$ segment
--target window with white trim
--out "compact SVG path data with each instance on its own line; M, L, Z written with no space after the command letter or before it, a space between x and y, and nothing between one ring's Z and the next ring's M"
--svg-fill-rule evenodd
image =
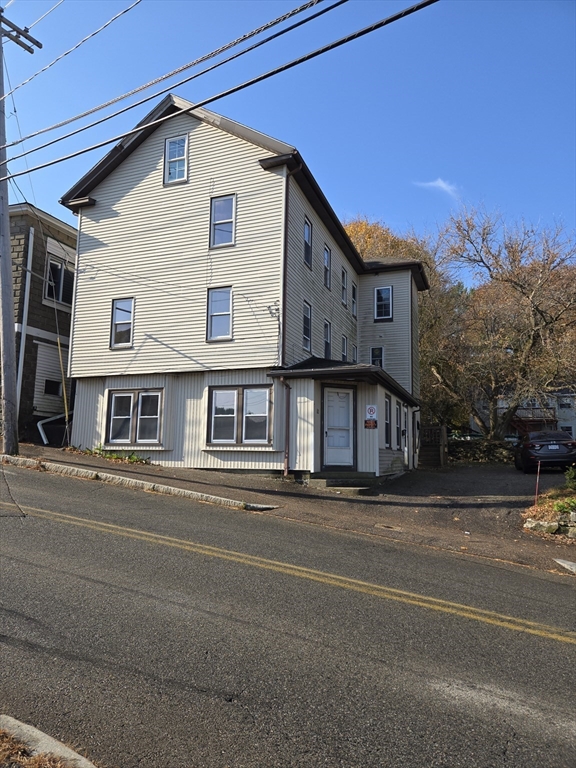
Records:
M312 320L312 309L311 305L304 301L303 306L303 348L308 351L311 351Z
M391 399L387 394L385 397L385 412L384 416L385 432L385 447L390 448L391 446Z
M208 442L212 444L248 445L255 444L269 444L271 439L270 432L271 391L269 386L216 388L210 389L210 400Z
M210 247L215 248L234 244L235 215L236 201L235 195L229 195L211 198L210 231Z
M208 289L208 309L207 332L207 340L212 341L227 340L232 338L232 291L231 287Z
M176 182L186 181L187 177L187 135L166 139L165 145L164 164L164 184L170 184Z
M356 364L358 362L358 358L357 347L356 345L352 345L352 363Z
M392 311L392 286L387 286L385 287L375 288L374 299L374 321L391 321L393 316Z
M399 449L401 448L401 405L397 400L395 409L396 413L396 424L395 422L396 430L396 448Z
M132 445L141 444L160 444L162 390L120 390L111 392L109 398L107 433L107 443Z
M342 345L341 349L342 355L342 360L343 362L347 362L348 358L348 339L346 335L342 335Z
M357 285L352 281L351 292L351 313L354 318L357 318Z
M327 359L331 359L331 323L325 319L324 326L324 357Z
M324 285L329 289L331 289L331 251L329 247L325 245L324 248Z
M112 300L112 310L111 337L110 344L111 348L124 348L132 346L133 334L133 322L134 302L134 298L125 298Z
M341 294L342 304L347 307L348 299L347 293L348 291L348 275L346 269L342 268L341 277Z
M47 264L44 294L45 298L67 305L72 305L74 286L74 267L68 261L49 254Z
M312 266L312 225L310 221L305 217L303 234L304 248L304 262L311 270Z
M384 347L371 347L371 365L376 366L383 368L384 366Z

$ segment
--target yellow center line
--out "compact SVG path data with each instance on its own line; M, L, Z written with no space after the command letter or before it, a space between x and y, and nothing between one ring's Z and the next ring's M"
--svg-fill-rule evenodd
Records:
M244 553L108 523L101 522L33 507L22 507L31 516L41 518L163 546L171 547L193 553L259 568L323 584L369 595L382 599L391 600L453 615L516 631L530 634L565 643L576 645L576 633L567 630L470 606L394 588L387 587L297 565L251 555Z

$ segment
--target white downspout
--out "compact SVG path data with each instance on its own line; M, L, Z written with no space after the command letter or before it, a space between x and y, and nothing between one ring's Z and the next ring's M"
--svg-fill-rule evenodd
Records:
M19 415L20 400L22 387L27 328L32 271L32 263L34 239L34 227L29 227L29 235L25 283L24 303L21 327L21 333L19 354L17 378L17 414Z

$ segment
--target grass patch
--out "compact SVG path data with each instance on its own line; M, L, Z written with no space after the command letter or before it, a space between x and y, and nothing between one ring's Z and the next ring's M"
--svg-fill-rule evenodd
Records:
M41 754L33 755L25 744L16 739L7 731L0 729L0 768L73 768L71 763L53 755L47 754Z
M546 521L557 521L560 514L576 511L576 494L574 490L564 487L559 487L553 488L541 494L538 500L538 504L528 508L521 516L525 519L532 519Z
M133 452L123 451L118 452L104 449L100 445L95 450L70 447L65 450L74 453L78 453L91 456L97 456L118 463L141 464L149 465L151 462L149 457L147 458L141 457Z

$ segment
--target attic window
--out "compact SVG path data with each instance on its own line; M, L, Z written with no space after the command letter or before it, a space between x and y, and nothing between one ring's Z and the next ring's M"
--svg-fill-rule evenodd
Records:
M165 143L164 168L164 183L169 184L181 181L186 181L187 177L187 135L173 138L167 139Z

